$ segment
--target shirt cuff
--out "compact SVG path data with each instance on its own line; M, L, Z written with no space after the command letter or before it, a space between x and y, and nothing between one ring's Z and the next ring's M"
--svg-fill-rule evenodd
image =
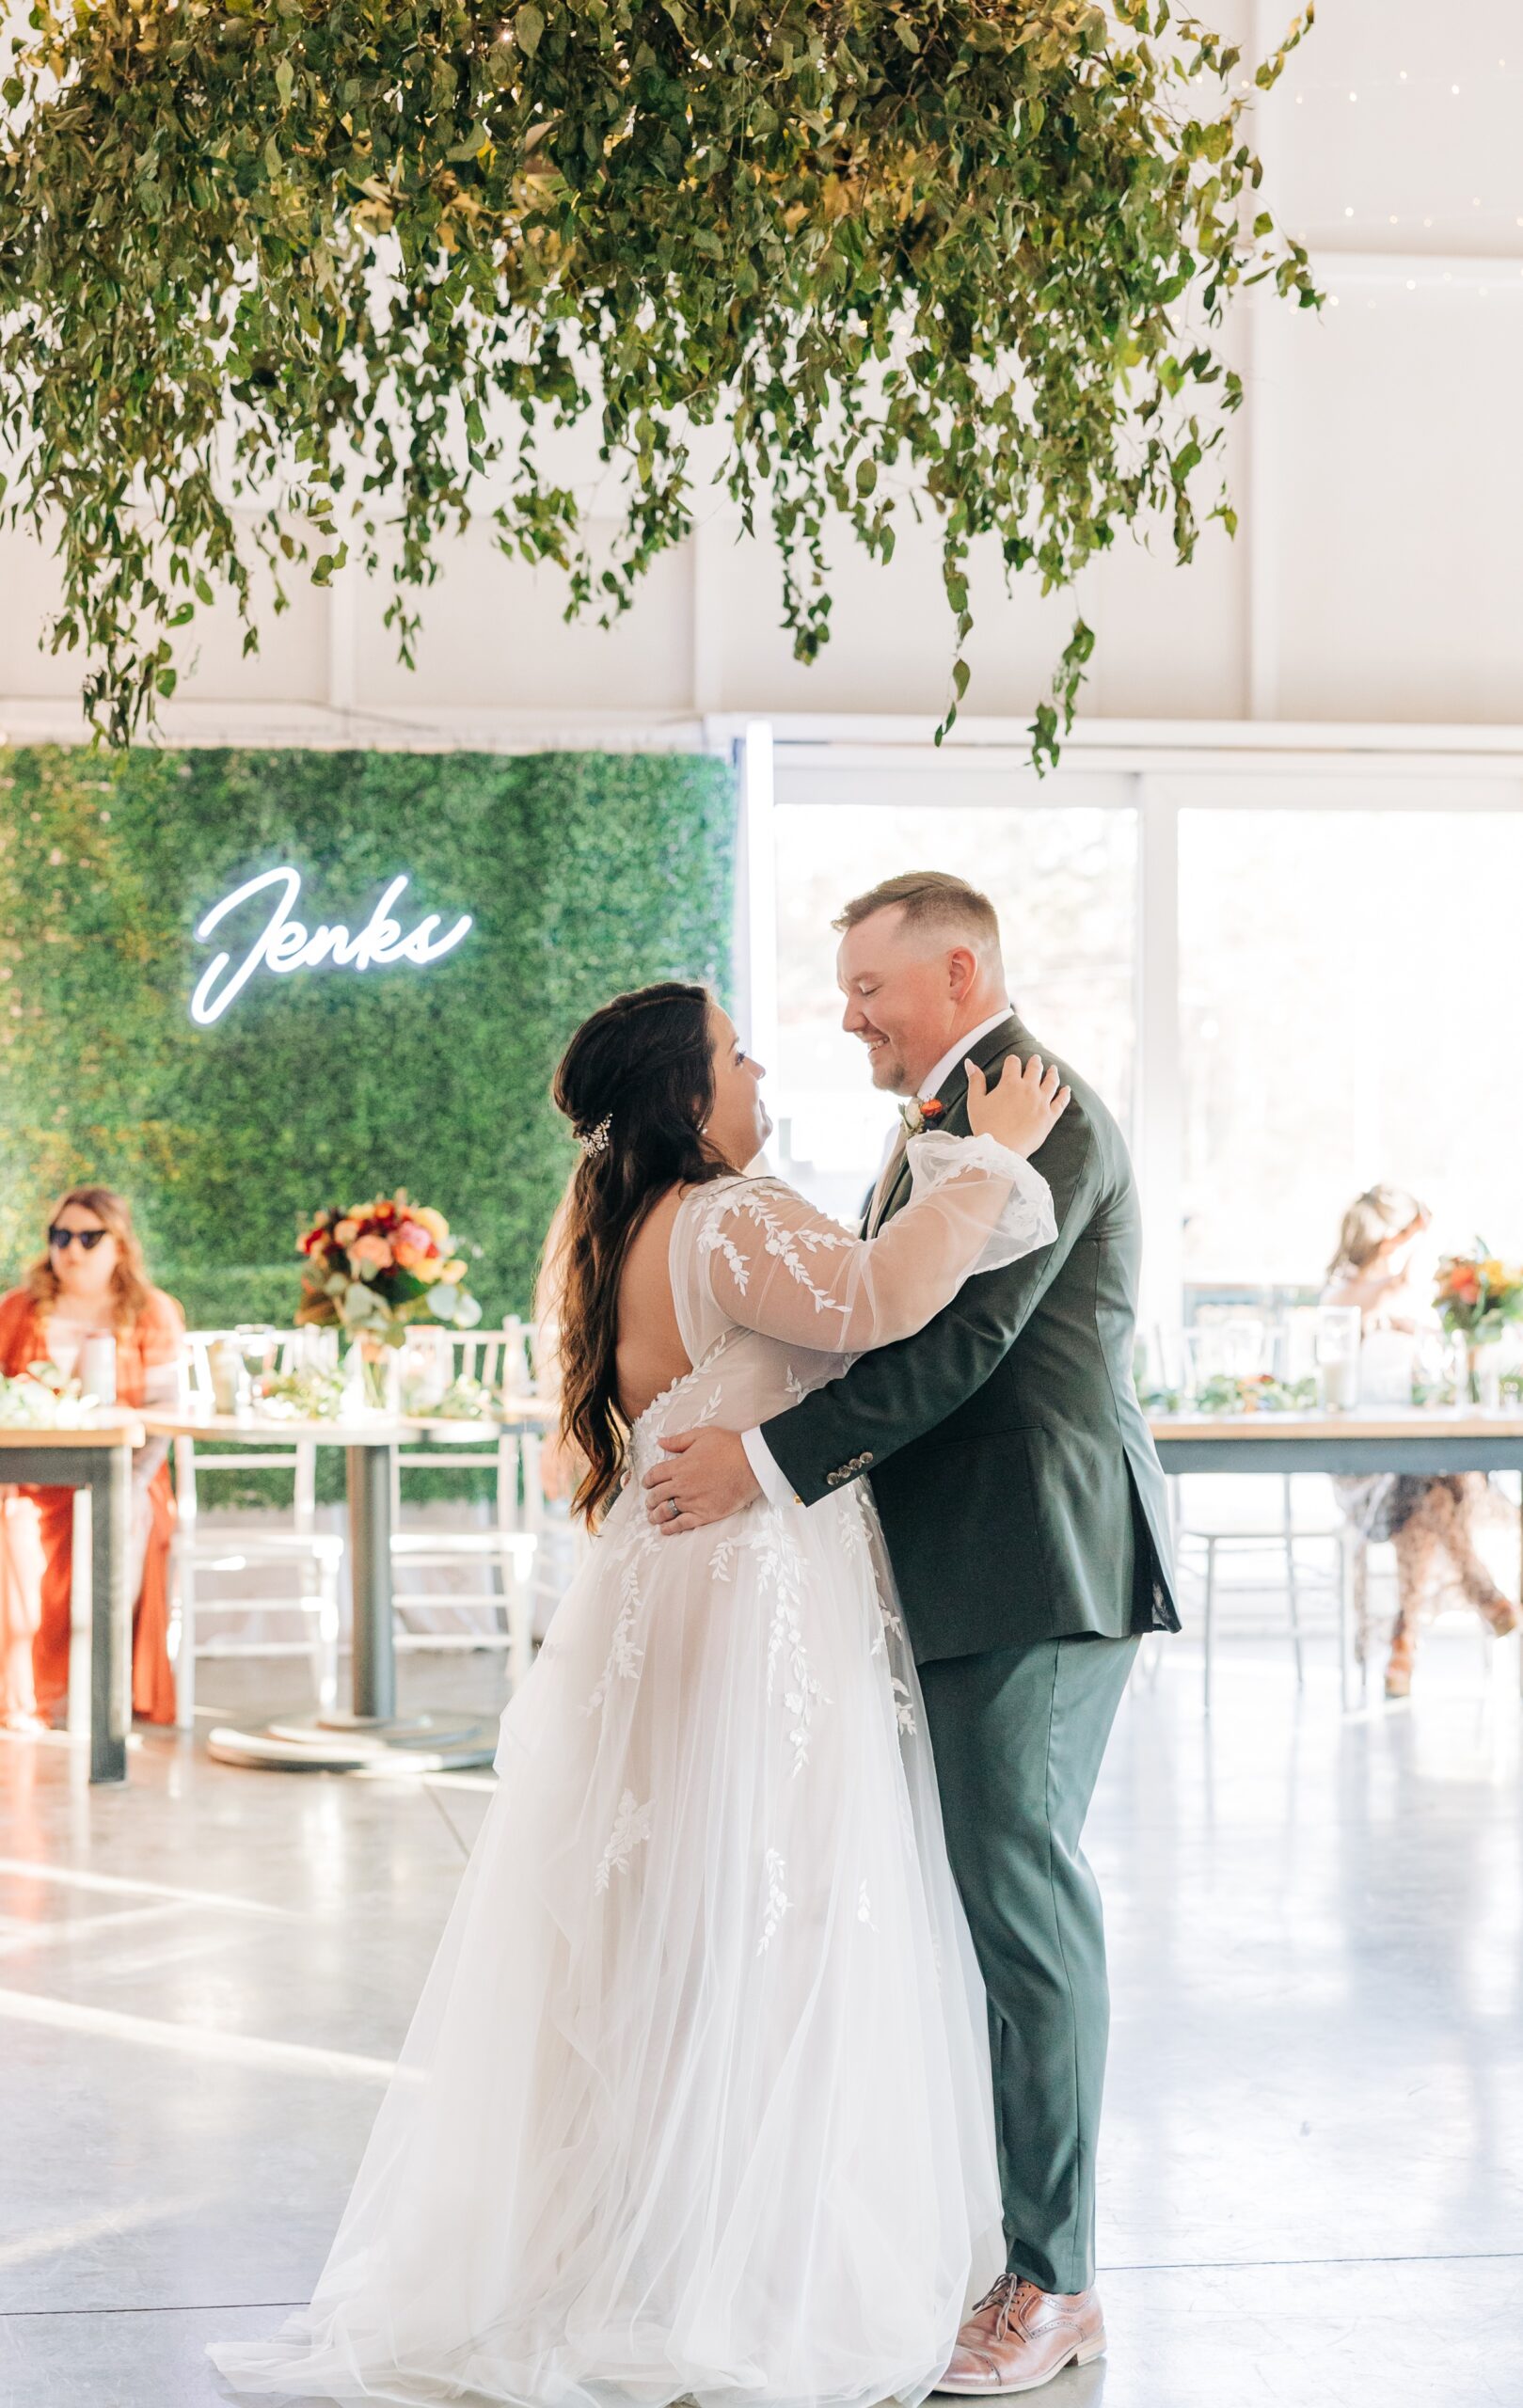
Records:
M791 1484L770 1453L758 1427L742 1432L742 1444L752 1469L769 1502L778 1506L798 1502Z

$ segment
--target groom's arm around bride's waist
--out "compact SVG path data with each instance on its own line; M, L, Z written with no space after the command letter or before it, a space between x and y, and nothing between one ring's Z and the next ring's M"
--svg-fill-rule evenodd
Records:
M866 1470L878 1471L889 1456L935 1428L989 1382L1034 1315L1060 1280L1103 1201L1100 1152L1094 1130L1076 1100L1042 1147L1040 1167L1052 1190L1058 1234L1054 1244L995 1272L970 1278L954 1301L917 1335L864 1354L849 1370L763 1426L764 1445L801 1501L811 1505Z

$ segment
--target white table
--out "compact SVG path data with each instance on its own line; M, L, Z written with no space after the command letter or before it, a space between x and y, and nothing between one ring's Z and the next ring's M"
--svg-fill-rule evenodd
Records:
M1481 1408L1467 1404L1453 1407L1366 1407L1345 1411L1265 1412L1214 1415L1182 1413L1150 1417L1150 1427L1166 1474L1275 1472L1363 1475L1385 1472L1438 1475L1467 1471L1523 1470L1523 1411ZM1349 1667L1341 1667L1345 1703L1350 1690Z
M0 1483L70 1487L87 1491L91 1498L90 1631L90 1782L119 1782L126 1780L126 1739L131 1725L132 1629L130 1485L132 1450L144 1443L144 1424L132 1409L99 1411L79 1426L49 1429L0 1424Z
M392 1584L390 1451L395 1446L431 1432L451 1436L495 1434L504 1424L532 1426L544 1418L541 1406L509 1404L484 1422L368 1414L342 1419L153 1412L143 1416L148 1432L158 1436L288 1449L301 1440L345 1450L348 1513L348 1555L353 1612L353 1693L351 1709L284 1719L253 1731L218 1726L208 1736L209 1752L221 1760L268 1768L426 1772L490 1763L497 1744L497 1724L468 1716L440 1714L397 1715Z

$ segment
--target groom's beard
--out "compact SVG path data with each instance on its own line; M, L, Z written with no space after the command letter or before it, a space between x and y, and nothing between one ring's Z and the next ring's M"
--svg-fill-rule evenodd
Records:
M868 1048L869 1074L876 1089L900 1096L909 1096L913 1092L914 1083L909 1076L903 1058L887 1038Z

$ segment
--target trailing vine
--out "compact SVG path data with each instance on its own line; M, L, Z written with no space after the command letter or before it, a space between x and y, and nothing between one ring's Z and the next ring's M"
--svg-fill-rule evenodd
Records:
M967 684L970 547L990 538L1010 574L1062 589L1122 530L1159 518L1182 562L1196 545L1202 478L1242 389L1214 340L1227 302L1255 280L1313 306L1307 254L1255 206L1261 173L1242 120L1312 19L1309 7L1270 58L1250 68L1211 29L1149 0L529 0L494 8L468 0L36 0L0 89L0 420L8 454L3 515L57 544L63 594L47 640L83 653L85 706L111 741L126 742L175 687L187 628L224 581L258 646L252 557L274 563L278 610L295 567L324 585L351 558L395 579L388 618L407 661L443 538L484 514L503 550L566 570L569 611L616 617L655 555L684 538L711 471L753 529L769 520L783 560L783 617L803 659L829 636L828 529L833 517L884 562L907 509L936 523L953 636L946 725ZM1032 729L1037 756L1055 757L1094 640L1077 620ZM593 551L585 484L558 432L585 419L617 505L612 553ZM1233 522L1218 483L1207 515Z

